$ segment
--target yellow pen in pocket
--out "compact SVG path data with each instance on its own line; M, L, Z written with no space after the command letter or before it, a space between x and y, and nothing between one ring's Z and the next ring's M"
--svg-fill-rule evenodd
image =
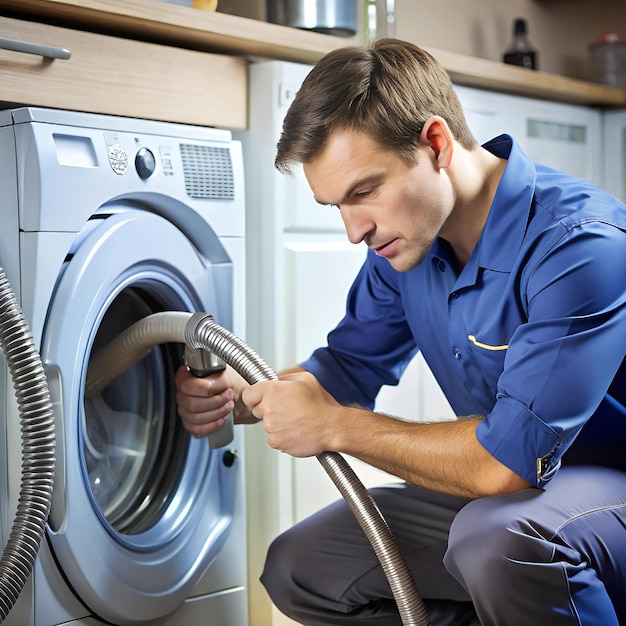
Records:
M492 351L502 351L508 349L508 344L500 345L492 345L486 344L477 340L475 336L470 334L468 337L469 341L478 347L484 349Z

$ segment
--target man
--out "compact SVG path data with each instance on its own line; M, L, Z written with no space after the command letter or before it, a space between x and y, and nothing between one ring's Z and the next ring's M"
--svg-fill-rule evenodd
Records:
M434 625L525 626L529 624L615 626L626 613L626 206L588 183L530 161L511 137L502 135L480 148L472 136L448 76L432 57L414 45L396 40L378 40L368 49L348 47L328 53L309 74L286 116L275 162L283 172L300 163L317 202L339 208L351 243L367 243L369 255L350 291L345 318L298 372L245 388L232 372L210 381L193 379L183 370L178 372L180 414L190 432L201 436L219 427L224 416L236 407L240 420L262 420L271 447L302 458L330 450L348 454L404 479L407 483L371 490L408 562ZM401 623L385 578L366 539L344 502L337 502L293 528L272 543L262 580L277 607L297 621L307 625L350 624L387 626ZM418 348L422 352L458 417L454 422L413 423L370 411L381 384L393 384Z

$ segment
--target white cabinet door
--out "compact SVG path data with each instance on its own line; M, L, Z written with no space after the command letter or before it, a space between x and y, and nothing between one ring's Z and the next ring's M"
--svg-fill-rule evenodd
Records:
M454 86L463 107L466 119L469 126L478 142L482 144L499 135L504 133L515 135L517 129L511 127L509 119L504 113L505 101L503 95L499 94L462 86Z
M292 366L306 359L316 348L326 345L326 336L344 316L347 293L365 258L367 247L352 245L344 235L322 235L318 234L285 239L285 277L282 295L284 302L286 325L284 332L284 362L286 366Z

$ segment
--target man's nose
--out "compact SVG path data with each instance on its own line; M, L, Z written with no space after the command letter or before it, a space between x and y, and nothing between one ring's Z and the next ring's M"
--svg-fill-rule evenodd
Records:
M373 231L375 227L373 222L363 209L344 204L340 206L341 215L349 241L354 244L361 243L369 233Z

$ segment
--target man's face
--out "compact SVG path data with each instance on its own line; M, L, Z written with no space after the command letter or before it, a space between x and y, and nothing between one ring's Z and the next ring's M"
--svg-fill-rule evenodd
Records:
M316 200L321 204L339 206L349 240L356 244L363 241L380 256L385 257L397 271L406 272L417 266L429 251L451 213L454 202L453 192L445 171L437 167L434 153L428 145L420 144L417 148L417 162L413 165L408 164L395 153L382 147L365 133L352 131L332 134L323 150L309 163L304 164L304 172Z

